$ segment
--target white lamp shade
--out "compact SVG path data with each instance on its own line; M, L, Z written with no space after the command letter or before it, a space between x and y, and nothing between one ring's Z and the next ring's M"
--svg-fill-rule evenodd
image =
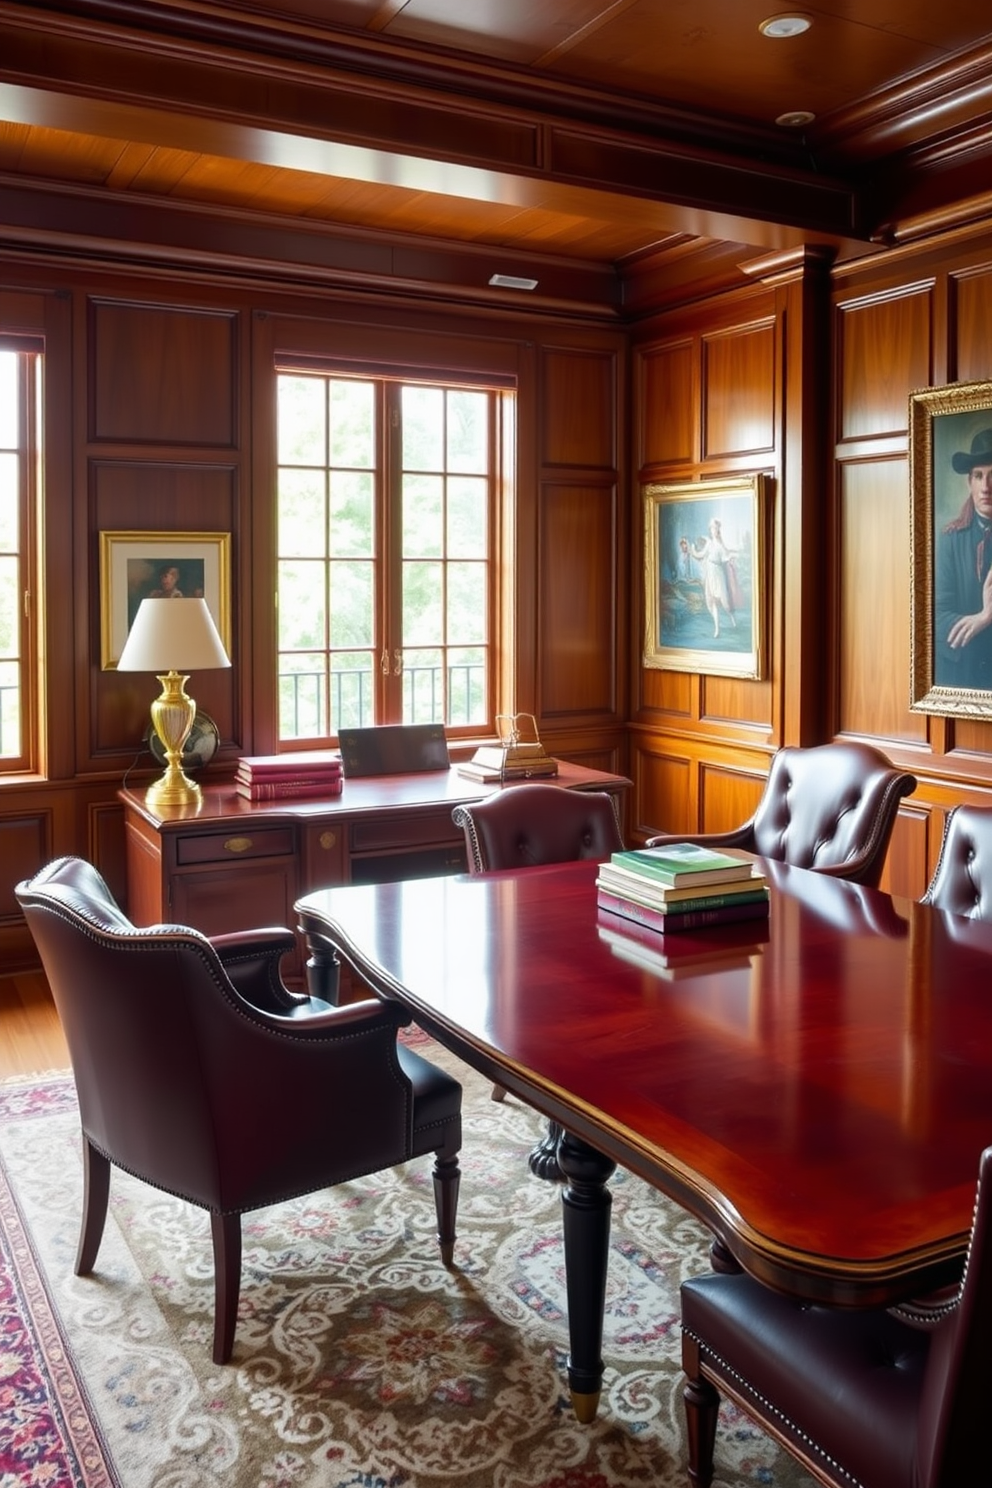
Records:
M157 674L170 671L188 672L227 667L231 664L205 600L201 598L146 598L141 603L117 664L117 670L153 672Z

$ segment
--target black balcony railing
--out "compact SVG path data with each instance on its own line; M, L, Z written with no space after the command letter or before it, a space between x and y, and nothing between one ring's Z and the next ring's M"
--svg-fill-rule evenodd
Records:
M448 718L444 719L444 668L409 666L403 671L403 716L405 722L446 722L455 726L484 721L485 668L483 664L454 664L447 669ZM324 731L326 675L319 671L295 672L280 673L280 730L282 738L296 738L320 734ZM366 727L374 723L374 693L371 669L339 670L331 673L330 728L335 734L340 727Z

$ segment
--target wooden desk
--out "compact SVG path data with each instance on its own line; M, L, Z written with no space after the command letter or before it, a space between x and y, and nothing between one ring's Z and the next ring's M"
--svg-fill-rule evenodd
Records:
M478 800L501 787L468 780L454 769L345 780L342 795L322 801L251 802L237 794L232 785L205 788L200 808L149 809L141 788L119 792L125 814L129 915L138 924L173 921L189 924L207 934L220 934L267 924L294 925L293 903L299 895L326 885L370 882L466 870L463 834L452 822L452 810L458 804ZM606 790L618 797L631 784L626 778L563 762L553 782L571 790ZM285 966L288 976L302 977L302 950L295 966Z
M992 928L804 870L764 862L773 888L770 920L679 936L653 937L596 910L593 864L562 867L329 891L307 896L297 906L303 930L334 945L380 995L401 999L421 1025L482 1073L567 1127L560 1149L570 1322L570 1378L578 1412L588 1420L598 1398L609 1201L605 1184L616 1162L625 1165L701 1218L748 1272L803 1298L840 1305L886 1305L954 1277L971 1223L978 1158L992 1131Z

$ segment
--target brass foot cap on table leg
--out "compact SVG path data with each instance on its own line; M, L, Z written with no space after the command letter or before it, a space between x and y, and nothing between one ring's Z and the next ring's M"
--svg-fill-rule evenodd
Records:
M593 1393L580 1393L573 1390L570 1393L573 1410L577 1421L581 1424L590 1424L596 1419L601 1392L597 1391Z

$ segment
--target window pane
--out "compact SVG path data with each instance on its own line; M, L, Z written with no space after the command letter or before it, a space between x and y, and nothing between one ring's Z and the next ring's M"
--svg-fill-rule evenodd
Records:
M487 613L486 607L487 567L480 563L449 563L447 567L447 630L446 639L449 644L464 644L485 641Z
M447 396L447 468L452 471L484 474L488 467L488 417L489 399L485 393L452 389Z
M322 652L281 657L279 684L279 732L282 739L306 738L318 736L324 733L325 699L324 657Z
M433 557L442 555L444 537L443 514L444 485L441 476L405 476L403 482L403 557Z
M486 707L488 695L486 671L486 653L482 647L462 648L451 647L448 651L448 686L447 721L455 726L486 722Z
M330 435L329 462L332 466L349 467L369 470L374 466L375 424L374 383L367 381L352 381L335 379L330 381Z
M402 462L404 470L427 471L440 471L443 467L444 439L444 391L438 388L404 386L402 390Z
M279 645L281 650L297 650L321 648L325 645L325 566L317 562L280 562L278 566L279 626Z
M301 464L315 466L323 466L326 446L326 396L324 379L283 375L278 378L278 460L280 465Z
M333 470L330 476L330 552L337 557L358 556L372 557L374 549L374 488L371 474Z
M278 550L282 558L312 556L326 553L325 490L323 473L319 471L304 471L288 469L280 472L278 496Z
M406 649L403 656L403 723L443 722L445 715L445 700L442 652L438 649Z
M19 642L19 623L20 607L18 602L19 594L18 571L19 565L15 556L0 557L0 658L9 659L18 657L20 649Z
M374 595L373 591L374 569L372 563L335 561L330 564L330 643L332 647L368 647L374 642Z
M483 479L453 477L448 480L448 520L447 549L449 557L485 558L488 548L488 483Z
M439 563L408 562L403 565L403 640L405 646L413 645L418 646L440 644L443 639L443 566Z
M0 757L11 758L20 756L22 751L20 704L19 668L16 662L0 662Z
M17 353L10 351L0 352L0 447L9 450L16 449L18 444L19 414L19 370Z
M374 659L371 653L353 653L345 655L334 653L331 659L331 709L330 732L337 733L341 727L365 727L374 724Z

